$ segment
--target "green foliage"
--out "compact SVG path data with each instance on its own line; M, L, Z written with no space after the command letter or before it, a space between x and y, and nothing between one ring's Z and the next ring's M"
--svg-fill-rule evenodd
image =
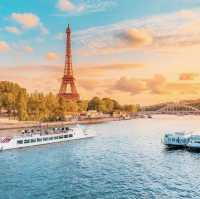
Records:
M2 110L6 111L9 117L14 117L16 116L18 120L47 121L53 121L64 120L67 114L75 114L89 110L95 110L99 112L108 113L112 113L116 111L137 112L139 109L139 105L126 105L122 106L115 100L109 98L105 98L101 99L99 97L95 97L88 101L86 100L72 101L66 100L63 98L53 94L54 93L49 93L45 95L37 92L29 94L27 93L26 89L20 87L18 84L10 82L4 81L0 81L0 114Z
M140 108L139 105L124 105L124 108L123 106L124 111L131 113L135 113L138 112Z
M27 108L27 102L28 98L26 93L25 90L21 90L19 93L17 100L17 115L19 120L26 120L28 119Z
M88 107L88 101L86 100L80 100L77 102L78 108L78 112L83 112L87 111Z
M22 88L17 84L11 82L3 81L1 82L0 83L0 103L1 109L6 109L9 116L9 117L14 116L15 116L15 114L18 110L18 102L20 93L22 92L26 93L26 90Z
M113 113L115 111L123 111L127 112L132 113L138 112L140 110L140 106L138 105L123 105L125 106L120 105L117 101L109 98L105 98L101 99L99 97L95 97L91 99L88 104L88 110L96 110L100 112L107 113Z

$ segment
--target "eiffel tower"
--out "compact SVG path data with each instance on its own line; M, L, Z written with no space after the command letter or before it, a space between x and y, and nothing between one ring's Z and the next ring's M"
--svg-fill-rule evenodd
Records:
M66 30L66 49L65 62L64 73L61 84L60 88L59 93L58 95L65 98L67 100L72 100L76 101L80 99L80 97L77 91L75 83L75 79L73 75L72 62L71 42L71 30L69 24Z

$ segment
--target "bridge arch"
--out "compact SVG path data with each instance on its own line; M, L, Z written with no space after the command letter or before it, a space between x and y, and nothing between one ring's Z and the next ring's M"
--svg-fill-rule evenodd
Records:
M189 105L182 104L176 103L172 103L174 104L169 104L165 106L158 110L156 111L160 112L164 111L171 112L175 111L175 112L179 111L178 112L184 111L193 112L200 112L200 110L196 108Z
M145 110L142 112L149 114L200 114L200 110L197 108L187 104L179 103L170 103L162 107L157 110L153 111L145 111Z

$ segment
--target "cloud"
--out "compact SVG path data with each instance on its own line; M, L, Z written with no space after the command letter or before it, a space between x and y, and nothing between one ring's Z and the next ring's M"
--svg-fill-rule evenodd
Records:
M13 20L22 26L23 29L26 29L39 28L43 34L47 34L48 32L48 31L45 26L44 26L40 20L40 18L36 15L32 13L12 13L10 17Z
M139 94L140 93L146 90L146 85L144 81L138 79L134 79L134 78L129 79L125 77L122 77L118 80L117 80L113 87L114 90L116 90L124 92L128 92L132 94L133 95Z
M87 90L91 90L90 91L94 90L101 85L101 81L100 81L93 79L79 79L78 83L80 84L78 85Z
M100 0L102 1L96 0L84 0L80 2L82 3L73 3L73 1L69 0L58 0L57 3L56 7L61 11L64 13L73 14L77 14L94 12L98 12L103 11L112 6L116 4L114 1L110 0ZM54 16L67 16L64 14L54 14Z
M117 90L123 92L127 92L133 95L142 94L140 93L147 92L153 94L164 94L168 93L168 87L167 89L168 84L164 76L160 74L157 74L152 77L153 78L145 79L137 79L131 78L129 79L125 77L121 77L119 80L117 80L112 88L112 89Z
M53 52L48 52L46 56L47 60L52 61L57 60L59 57L57 53Z
M200 93L200 83L189 83L171 82L167 81L165 77L164 76L160 74L155 74L152 78L146 79L138 79L122 77L113 84L113 86L108 88L108 92L117 90L125 94L125 93L129 93L131 95L147 95L164 97L165 96L168 100L170 96L175 96L174 100L180 99L181 94L185 98L189 96L193 97L199 95Z
M76 5L74 4L69 0L59 0L57 4L57 7L62 11L67 11L72 12L70 11L76 12L80 12L84 10L85 8L83 4Z
M4 80L16 82L27 89L29 93L30 92L33 92L37 90L37 91L46 93L51 91L57 93L60 85L60 80L59 82L58 77L61 77L61 72L62 67L51 65L33 65L29 64L26 66L7 67L3 69L1 69L0 76L0 80ZM51 84L49 84L49 79L51 79Z
M5 52L9 50L10 48L9 44L8 43L4 41L0 41L0 53L3 52Z
M40 22L40 21L39 17L31 13L12 13L11 16L12 19L16 21L16 22L20 24L25 28L33 28L38 26Z
M7 32L13 33L17 35L21 34L21 31L16 27L10 26L6 26L5 29Z
M189 18L193 18L196 17L195 11L194 13L192 10L180 10L182 11L178 11L176 15L179 17L187 19Z
M123 21L110 25L95 27L86 30L82 30L74 34L75 40L74 38L75 44L79 50L78 53L85 56L92 55L112 54L139 50L158 51L166 52L183 50L183 48L195 46L200 45L200 37L199 39L200 31L200 14L199 10L183 10L177 12L166 14L145 17L145 18L130 20Z
M117 64L119 63L114 63L112 64L99 65L95 65L85 66L86 65L81 66L76 69L78 75L79 73L82 76L94 76L98 77L103 75L104 77L107 74L108 77L110 73L122 71L128 71L133 69L137 69L145 67L144 64L136 63L125 63Z
M128 47L137 48L143 46L149 45L152 44L153 40L152 36L146 30L138 29L132 28L134 29L129 29L121 32L117 34L117 36L121 41L121 46L124 47Z
M168 83L167 87L170 92L175 94L175 96L184 95L193 95L197 97L199 96L200 92L199 93L200 87L200 83L180 83L174 82L176 83Z
M193 80L198 76L200 75L196 73L181 73L179 77L179 80L185 80L183 81L188 80Z
M151 93L154 94L162 94L167 92L167 87L166 89L167 84L166 80L164 76L160 74L156 74L155 76L154 74L154 77L148 80L147 81L147 86Z
M77 86L82 98L87 99L92 97L97 94L103 97L111 97L118 100L122 103L147 103L145 104L164 102L173 100L188 99L197 98L200 93L200 83L190 82L185 81L171 82L166 80L165 77L160 74L154 76L149 78L134 78L122 77L118 79L107 78L103 77L97 78L93 76L88 77L84 77L80 74L76 76L77 78ZM57 93L61 82L61 78L63 74L63 65L31 65L29 64L26 66L6 67L1 69L0 80L14 81L27 88L29 92L33 92L36 90L40 92L52 92ZM156 82L162 85L158 88L157 86L155 89ZM49 79L51 79L51 84L49 84Z
M25 46L24 49L25 52L32 53L33 52L33 48L29 46Z

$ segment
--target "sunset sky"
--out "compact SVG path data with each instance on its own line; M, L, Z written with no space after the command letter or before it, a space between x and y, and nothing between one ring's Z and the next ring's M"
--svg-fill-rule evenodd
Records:
M0 0L0 80L15 81L31 92L40 91L57 93L59 88L64 66L65 42L65 29L68 23L72 26L73 63L78 89L82 99L88 99L95 96L115 98L122 103L138 103L145 105L168 101L177 101L183 99L196 99L200 97L200 0L150 0L44 0Z

